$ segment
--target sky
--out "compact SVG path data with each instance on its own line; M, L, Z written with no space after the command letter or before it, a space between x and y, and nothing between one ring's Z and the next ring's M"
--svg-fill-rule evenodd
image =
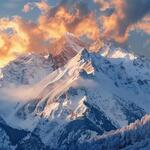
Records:
M74 34L79 38L84 37L92 42L96 42L98 38L101 41L107 41L117 43L117 45L124 48L129 49L134 52L144 55L150 58L150 0L0 0L0 60L2 65L7 63L15 58L20 54L28 52L40 52L44 50L54 54L55 52L49 49L52 39L57 39L63 36L65 32L70 32Z

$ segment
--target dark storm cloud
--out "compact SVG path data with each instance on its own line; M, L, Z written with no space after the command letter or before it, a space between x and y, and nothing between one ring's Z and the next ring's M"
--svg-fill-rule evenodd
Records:
M124 34L126 31L129 25L131 25L139 21L146 15L150 13L150 0L125 0L125 6L123 8L123 12L125 16L125 19L120 22L120 34Z

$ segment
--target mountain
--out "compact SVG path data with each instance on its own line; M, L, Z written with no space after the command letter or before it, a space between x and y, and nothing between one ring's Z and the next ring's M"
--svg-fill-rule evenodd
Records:
M11 62L5 67L0 69L0 86L4 86L23 85L32 85L38 82L48 75L50 73L57 69L65 64L72 58L84 47L84 43L79 40L75 36L70 33L66 33L64 36L52 43L50 48L50 52L45 54L46 53L40 54L30 53L19 57L15 60Z
M150 149L150 116L146 115L141 120L137 120L136 122L115 131L110 132L105 134L101 136L95 136L94 138L90 138L92 139L86 141L85 139L81 141L78 147L79 150L82 149L98 150L109 149L114 150L118 149L127 150L137 150L141 149L148 150Z
M91 150L91 144L95 145L95 138L97 143L100 143L118 134L121 139L119 132L122 132L121 128L132 123L150 113L150 103L149 99L150 91L150 61L144 57L133 54L107 44L97 52L89 52L81 41L77 39L74 35L67 33L66 35L52 45L50 49L52 54L46 56L42 54L30 54L26 56L22 56L18 58L5 67L1 69L1 77L0 81L1 85L0 92L0 115L3 121L2 125L10 128L8 133L3 126L1 139L6 139L6 145L8 145L8 149L16 148L17 149L44 149L73 150L81 148L87 144ZM26 135L20 137L19 142L14 144L9 135L11 132L15 133L22 132ZM137 140L138 136L135 137L135 142L144 142L141 140ZM149 129L143 137L149 136ZM123 128L123 132L127 133L128 131ZM124 148L132 144L125 144ZM140 125L143 131L144 124ZM105 149L111 149L109 146ZM116 130L112 133L109 131ZM149 120L147 125L149 128ZM97 147L101 147L97 144L96 145ZM36 146L34 142L38 143Z

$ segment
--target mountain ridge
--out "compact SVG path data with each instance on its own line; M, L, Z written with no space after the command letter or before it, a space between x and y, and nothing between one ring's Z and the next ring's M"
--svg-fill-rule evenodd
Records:
M51 69L53 62L51 58L43 56L41 60L48 61L48 65L44 68L41 62L41 67L45 69L45 78L43 75L34 82L31 83L22 88L17 83L24 84L16 77L15 87L18 86L16 90L12 87L13 91L11 91L11 87L5 88L2 87L11 81L4 82L3 79L8 79L4 76L10 73L10 77L12 77L10 70L6 68L14 65L13 62L4 68L2 70L3 76L1 80L2 85L0 89L1 101L1 106L0 108L1 116L7 124L14 128L23 129L32 133L40 139L43 144L50 149L62 149L64 150L76 148L82 136L87 140L91 139L94 136L100 136L106 132L120 128L140 119L145 115L150 113L149 105L150 103L148 97L150 93L149 89L150 67L150 61L140 56L136 56L120 49L121 48L112 48L105 44L105 47L98 52L90 52L83 47L73 46L75 48L80 48L76 50L77 54L74 56L67 53L63 53L62 57L67 55L67 59L61 65ZM21 91L25 95L16 95L19 93L14 94L14 91ZM40 71L38 65L32 65ZM10 110L10 113L6 112L6 108ZM35 71L37 77L39 73ZM69 34L69 38L73 35ZM73 44L69 40L69 44ZM10 98L14 100L10 102ZM37 59L40 60L38 55ZM50 63L50 69L48 69Z

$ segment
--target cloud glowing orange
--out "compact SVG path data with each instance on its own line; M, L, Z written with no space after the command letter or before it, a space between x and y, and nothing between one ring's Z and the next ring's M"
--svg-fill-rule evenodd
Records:
M114 8L114 12L109 16L102 16L101 19L103 23L104 32L103 34L105 39L113 40L117 42L122 43L126 41L128 37L128 33L132 28L133 30L133 26L141 21L143 17L147 15L150 11L150 4L148 1L142 0L113 0L110 2L110 6ZM98 0L96 1L100 1L102 0Z
M142 24L138 23L149 11L149 7L150 3L146 4L144 0L92 0L94 4L99 4L100 8L93 11L87 5L86 1L82 2L83 1L63 0L55 7L51 7L46 0L42 0L39 2L28 3L24 6L23 11L27 14L35 8L38 8L41 12L36 22L33 22L29 20L24 20L23 18L16 16L10 19L6 18L0 18L0 67L4 66L10 61L14 59L19 55L28 52L40 52L38 53L48 52L52 54L58 54L50 49L51 43L54 39L58 39L62 37L66 32L70 32L74 34L78 37L85 37L91 41L98 41L92 46L92 49L98 46L102 38L106 40L113 40L120 43L124 42L128 36L128 32L133 25L137 24L136 28L142 28ZM114 9L114 13L108 15L98 16L96 15L106 10L113 7ZM145 30L149 31L148 25L145 24ZM103 27L100 32L100 27L99 25L100 23ZM138 15L136 15L137 10L140 10Z
M2 18L0 20L0 30L2 34L0 34L0 66L2 66L6 64L10 61L14 59L17 55L22 54L28 52L42 52L46 51L51 53L49 49L51 41L51 39L57 39L62 37L66 32L70 32L75 34L77 37L86 36L91 39L94 40L99 37L99 29L94 18L95 16L89 11L87 11L89 12L84 14L82 10L74 4L74 12L70 12L65 6L66 5L60 5L55 8L50 9L50 7L46 1L45 0L38 3L37 2L33 4L29 3L24 6L24 12L28 12L34 8L35 7L39 8L41 10L41 14L38 19L36 23L22 19L21 17L13 17L12 19Z

